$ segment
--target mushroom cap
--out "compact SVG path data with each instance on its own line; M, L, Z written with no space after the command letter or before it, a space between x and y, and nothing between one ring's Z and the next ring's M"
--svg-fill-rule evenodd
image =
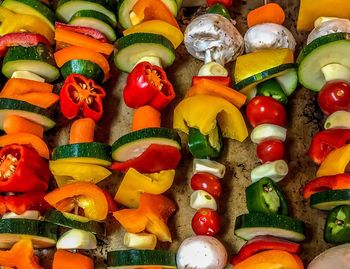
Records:
M218 14L205 14L196 18L187 26L184 37L184 43L188 51L193 57L206 62L214 61L223 65L234 60L243 53L244 45L243 38L234 25L234 22Z
M322 253L318 256L309 264L308 269L327 269L331 268L342 269L347 269L349 268L350 260L350 244L343 244L345 245L340 245L329 249Z
M309 35L307 40L307 44L311 43L314 40L322 36L328 35L330 34L339 32L350 33L350 20L348 19L335 18L335 19L328 20L323 22L320 26L314 28L312 32Z
M287 48L294 51L295 49L296 43L295 39L292 34L287 28L282 25L277 24L273 23L264 23L253 26L249 28L244 37L245 45L245 49L246 53L249 53L265 49Z

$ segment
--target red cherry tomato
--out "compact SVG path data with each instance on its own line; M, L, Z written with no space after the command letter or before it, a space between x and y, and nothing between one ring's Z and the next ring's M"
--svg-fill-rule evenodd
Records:
M327 115L331 114L337 111L342 110L350 112L350 84L344 81L331 81L324 86L319 93L318 98L318 103L322 111Z
M251 125L255 127L261 124L267 123L282 126L286 126L287 116L286 111L283 105L279 102L271 97L263 96L257 96L248 103L246 111L247 117Z
M234 0L207 0L207 4L209 7L213 5L219 3L217 4L221 4L223 5L227 8L228 8L232 7L233 1Z
M199 190L203 190L207 192L212 195L215 199L218 199L221 195L222 189L221 184L219 179L213 175L209 173L197 173L191 177L191 187L194 191Z
M283 142L279 140L268 140L261 142L257 147L257 155L261 162L264 163L277 160L281 160L284 159L285 154L285 150Z
M220 219L219 214L215 211L211 209L207 209L205 208L197 211L192 220L192 228L196 235L204 235L213 236L217 234L219 232L220 228Z

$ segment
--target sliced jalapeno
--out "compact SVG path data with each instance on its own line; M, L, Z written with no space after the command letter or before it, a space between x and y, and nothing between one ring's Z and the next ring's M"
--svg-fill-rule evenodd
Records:
M288 98L284 92L278 81L274 78L273 78L258 84L257 89L257 95L263 96L267 96L271 97L280 102L283 104L287 104L288 100Z
M277 185L269 178L265 177L254 183L249 186L246 190L246 196L247 206L250 213L252 212L273 213L284 215L288 215L288 206L283 194Z
M326 242L331 243L350 243L350 205L342 205L335 208L329 213L324 231L324 238Z

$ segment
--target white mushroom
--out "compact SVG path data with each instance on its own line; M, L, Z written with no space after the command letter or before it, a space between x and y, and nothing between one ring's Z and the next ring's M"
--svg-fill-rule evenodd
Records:
M206 63L213 61L223 65L235 59L243 53L244 46L243 45L243 38L234 25L234 22L218 14L204 14L194 19L186 28L184 40L185 45L189 53L196 58L202 60Z
M227 253L224 247L220 241L213 237L207 236L194 236L190 237L183 241L177 253L176 260L178 269L221 269L225 268L227 261Z
M318 24L309 35L307 40L307 44L311 43L314 40L322 36L323 36L334 33L341 32L350 33L350 20L348 19L334 18L328 18L330 19L323 18L323 21L322 19L318 19L319 22L322 22L320 23L316 23Z
M285 27L281 25L272 23L264 23L253 26L249 28L244 37L245 45L245 49L246 53L249 53L265 49L288 48L294 51L296 44L296 42L291 32Z
M338 269L347 269L349 268L350 260L350 244L346 244L338 246L329 249L322 253L318 256L309 264L308 269L327 269L331 268Z

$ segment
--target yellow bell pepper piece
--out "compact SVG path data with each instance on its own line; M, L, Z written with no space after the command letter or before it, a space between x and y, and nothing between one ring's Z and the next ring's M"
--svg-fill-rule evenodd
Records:
M26 31L40 34L48 39L48 40L52 45L54 42L54 32L47 24L37 17L31 15L21 14L16 14L7 9L0 6L0 36L11 33L16 32Z
M292 50L288 49L270 49L268 50L264 50L251 53L243 55L238 57L236 63L234 73L235 82L237 83L252 76L260 73L269 69L285 64L294 63L294 55Z
M142 193L161 194L168 190L172 185L174 180L175 174L175 170L165 170L158 173L147 174L143 175L136 170L132 168L130 168L125 175L121 184L116 194L115 200L119 203L130 208L137 208L139 205L140 197Z
M334 150L329 153L326 158L321 164L317 172L317 177L327 176L339 174L344 173L350 161L350 144L349 144Z
M146 21L132 27L123 31L124 36L126 36L135 33L149 33L158 34L163 36L169 40L173 45L175 49L181 44L184 38L183 33L176 27L166 22L159 20L149 20L151 21Z
M203 135L209 135L219 123L223 136L229 138L237 140L241 142L247 138L248 134L247 128L241 113L236 107L226 100L219 97L207 95L197 95L185 99L180 102L175 109L174 113L173 128L178 129L188 134L190 127L199 129Z
M111 175L111 172L107 169L101 166L91 164L75 163L60 161L50 161L49 166L51 171L55 178L56 182L59 187L78 181L90 182L96 184Z
M350 19L350 1L348 0L300 0L300 6L297 27L297 31L311 31L314 27L314 21L320 17L336 17Z

